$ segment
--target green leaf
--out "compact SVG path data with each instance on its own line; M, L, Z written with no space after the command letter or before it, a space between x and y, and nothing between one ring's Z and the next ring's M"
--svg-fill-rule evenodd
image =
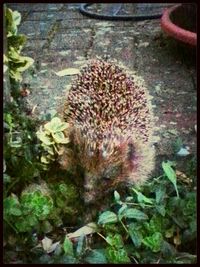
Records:
M133 243L136 247L137 248L139 248L141 245L143 236L142 235L139 229L137 228L139 227L136 228L135 224L130 224L129 227L128 226L130 236Z
M13 20L16 26L18 26L20 24L21 20L21 14L17 11L13 11L12 14Z
M156 193L155 191L156 197L156 202L157 204L161 203L164 199L166 191L166 188L165 187L161 185L161 187L160 185L157 189L156 187Z
M56 143L65 144L69 143L69 138L65 138L64 133L62 132L55 132L57 133L52 133L52 135Z
M164 205L157 205L155 206L157 211L164 217L166 213L166 210Z
M63 248L66 255L74 256L73 247L73 245L69 238L66 236L65 235L65 239L63 244Z
M114 193L114 197L116 202L119 202L120 200L120 195L115 189Z
M114 234L109 234L106 238L107 243L112 246L116 248L122 248L124 245L122 237L120 234L116 234L112 235Z
M162 162L162 167L164 171L164 172L167 177L173 184L176 191L177 197L179 197L179 193L178 191L176 182L177 182L176 178L176 174L174 170L172 168L170 163L168 162Z
M144 245L148 247L154 252L159 252L161 249L162 244L163 240L162 234L160 232L156 232L151 236L145 237L142 241Z
M98 220L98 224L114 223L118 221L117 216L114 212L108 211L106 211L100 215Z
M106 256L108 260L109 263L115 263L113 264L122 263L131 263L131 262L125 249L123 248L118 249L116 250L115 248L111 247L107 247L106 250Z
M107 261L104 250L102 249L95 249L91 251L90 251L86 258L83 260L90 264L106 264L107 262Z
M129 218L133 218L139 220L148 220L148 216L146 214L139 210L134 208L128 208L130 209L126 209L124 213L124 217Z
M122 219L124 215L124 211L127 209L127 205L125 204L121 205L123 206L118 210L118 217L120 221Z
M148 198L140 192L138 191L134 188L131 189L137 194L138 202L140 203L144 202L143 203L153 204L153 200L154 199Z

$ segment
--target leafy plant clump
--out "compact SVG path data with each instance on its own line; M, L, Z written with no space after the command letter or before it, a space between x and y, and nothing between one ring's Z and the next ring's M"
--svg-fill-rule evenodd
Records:
M63 144L69 144L69 140L66 136L65 138L64 130L68 129L68 124L64 122L61 122L61 119L57 117L53 117L51 121L46 123L45 125L40 127L39 131L36 132L37 136L42 143L41 145L44 151L43 155L41 157L41 161L44 165L46 170L47 168L48 170L48 164L51 162L56 160L56 155L60 155L62 153L61 149Z
M130 193L126 196L122 196L116 190L114 193L114 202L110 204L110 208L99 214L96 223L90 223L80 228L74 232L66 234L65 237L55 244L51 239L51 245L47 248L43 246L43 254L38 260L39 263L89 263L93 264L102 263L112 263L116 264L123 263L156 263L158 264L169 263L183 264L196 262L196 194L193 189L188 187L187 193L183 190L184 184L180 183L175 172L172 162L162 162L163 174L140 188L130 188Z
M21 82L22 81L22 77L21 73L25 71L27 69L33 64L34 60L30 57L24 56L21 55L21 51L26 42L26 38L23 34L18 34L18 27L21 21L21 16L19 12L17 11L13 11L6 7L4 8L6 23L5 21L6 26L7 48L7 52L4 56L4 72L8 71L13 87L17 82Z

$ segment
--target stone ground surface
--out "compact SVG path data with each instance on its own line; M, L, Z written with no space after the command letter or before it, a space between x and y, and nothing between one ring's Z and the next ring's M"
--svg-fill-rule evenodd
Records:
M22 54L32 57L35 61L34 71L30 74L25 76L24 82L30 84L30 95L26 97L29 104L34 110L35 116L40 116L52 109L56 109L63 104L66 93L66 87L69 86L73 76L67 76L59 77L54 73L67 68L79 68L89 59L99 56L105 55L122 63L127 67L133 70L137 71L138 75L143 76L150 93L153 97L153 104L155 107L155 113L159 118L157 125L160 129L158 133L160 140L157 144L157 153L161 158L166 156L169 160L172 153L173 144L178 137L182 139L184 144L190 147L190 153L196 153L196 134L194 128L196 121L196 69L194 63L187 63L187 48L184 55L180 55L179 48L175 51L172 46L170 50L170 38L166 37L161 28L159 19L151 20L145 20L137 22L131 21L109 21L93 19L81 14L78 9L80 4L29 4L21 3L15 4L14 3L7 5L14 10L18 10L22 16L22 21L18 31L24 34L29 38Z

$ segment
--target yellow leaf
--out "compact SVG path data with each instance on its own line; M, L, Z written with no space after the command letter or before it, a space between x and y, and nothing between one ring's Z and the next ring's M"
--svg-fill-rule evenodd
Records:
M56 75L61 77L64 76L75 75L80 73L80 71L78 69L74 68L69 68L62 70L58 72L55 72Z

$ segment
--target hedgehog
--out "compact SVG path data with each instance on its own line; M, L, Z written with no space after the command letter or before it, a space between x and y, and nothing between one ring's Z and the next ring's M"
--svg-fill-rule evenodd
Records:
M66 150L60 157L60 163L66 170L78 166L83 170L84 180L84 200L86 204L94 203L105 197L110 190L116 189L119 184L141 185L148 179L150 174L154 170L155 154L154 147L152 143L153 130L155 123L149 94L142 79L129 71L121 65L99 59L94 59L82 68L81 72L72 83L64 106L63 119L70 124L70 131L69 136L71 144L71 148Z

